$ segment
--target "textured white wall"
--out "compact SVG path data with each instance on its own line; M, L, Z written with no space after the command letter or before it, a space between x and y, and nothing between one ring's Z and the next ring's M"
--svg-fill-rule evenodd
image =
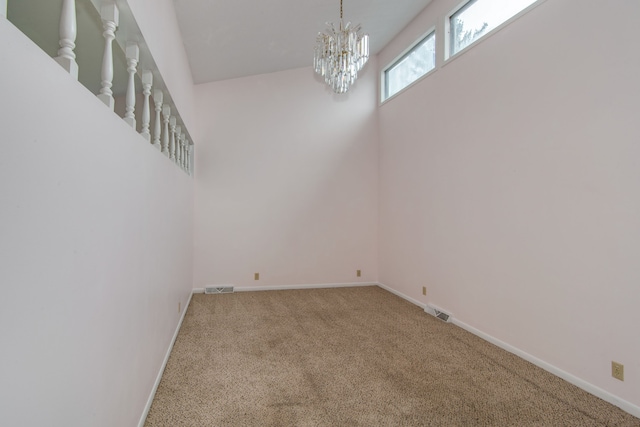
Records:
M178 303L186 304L192 287L192 245L193 181L153 148L59 66L6 20L0 20L1 57L12 58L0 67L0 128L3 134L0 161L0 279L2 294L0 323L0 426L132 426L138 423L179 320Z
M552 365L635 406L635 414L640 413L640 341L636 336L640 321L640 197L640 130L638 126L640 90L640 58L635 31L640 13L640 2L633 0L600 1L548 0L380 107L380 281L414 299L435 304L450 311L457 319ZM441 44L444 17L460 0L436 0L379 55L380 69L431 26L437 25ZM611 360L625 364L625 383L611 378ZM421 296L422 286L428 286L428 297Z
M200 85L196 88L201 140L196 161L195 253L194 286L200 288L210 284L231 284L242 287L364 282L377 281L377 183L376 64L373 60L347 97L338 98L327 92L323 83L316 81L312 69L306 68ZM262 275L259 281L253 281L255 271ZM362 277L356 277L356 269L362 270Z

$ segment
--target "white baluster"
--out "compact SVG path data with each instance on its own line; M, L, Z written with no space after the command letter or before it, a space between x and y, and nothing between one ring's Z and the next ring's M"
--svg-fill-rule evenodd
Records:
M113 60L112 43L115 38L115 31L119 23L119 10L115 4L107 4L102 6L101 11L101 16L104 30L103 35L105 39L105 47L104 51L101 75L101 90L98 96L113 112L115 104L111 88L113 79Z
M141 135L149 142L151 141L150 128L150 106L149 99L151 91L153 80L153 75L151 71L146 70L142 72L142 81L144 100L143 104L142 117L142 122Z
M184 170L189 174L190 153L189 141L187 140L185 140L185 165Z
M154 100L155 110L154 135L153 145L157 148L161 150L161 142L162 126L161 115L163 100L163 93L161 89L156 89L153 96Z
M74 52L77 33L76 10L75 0L63 0L62 8L59 26L59 37L60 35L58 55L55 59L69 74L77 80L78 76L78 65L76 61L76 56ZM6 0L4 0L4 11L6 12ZM0 10L3 6L0 2Z
M124 119L132 128L136 129L135 106L136 97L135 88L135 75L137 71L137 66L139 59L139 48L137 44L133 43L127 43L125 51L127 63L127 71L129 75L126 96L126 109Z
M180 137L180 145L182 154L181 155L181 163L180 165L183 170L186 170L186 145L185 143L186 135L184 132Z
M183 168L184 170L185 156L185 149L184 142L185 134L182 134L179 139L178 144L180 152L180 158L178 164L182 170Z
M187 173L192 176L192 164L193 150L193 146L188 140L187 143L188 152L187 161Z
M164 128L163 126L161 152L167 155L169 154L169 125L171 109L170 106L165 104L162 109L163 120Z
M176 117L174 116L170 118L170 136L169 155L171 160L175 160L175 150L176 146L175 145L176 123Z
M180 126L176 126L176 156L175 160L178 165L180 165L181 159L181 154L180 139L182 131L182 127Z

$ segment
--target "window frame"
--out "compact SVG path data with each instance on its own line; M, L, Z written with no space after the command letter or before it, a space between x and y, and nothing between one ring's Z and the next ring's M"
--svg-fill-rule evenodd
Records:
M453 45L451 40L452 32L451 18L455 15L472 6L473 4L484 0L464 0L453 9L449 13L445 15L444 26L445 24L444 45L444 59L445 63L455 58L473 46L495 33L496 33L534 8L535 8L547 0L535 0L529 5L524 8L483 35L455 53L452 52Z
M438 66L438 57L437 52L438 48L437 43L438 41L436 27L434 26L424 33L397 56L386 66L382 70L380 76L380 103L382 104L398 95L437 70ZM406 86L396 92L390 96L386 96L388 91L388 77L387 72L392 69L412 53L415 49L432 36L434 39L434 67L425 73Z

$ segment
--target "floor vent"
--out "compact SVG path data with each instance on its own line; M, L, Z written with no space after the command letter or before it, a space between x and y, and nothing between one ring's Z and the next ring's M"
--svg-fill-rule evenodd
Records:
M436 310L436 317L446 322L448 322L450 317L450 315Z
M207 286L209 287L205 287L205 294L219 294L231 293L235 292L233 286Z
M451 316L451 315L438 309L433 306L429 305L425 306L425 311L435 317L445 322L450 322Z

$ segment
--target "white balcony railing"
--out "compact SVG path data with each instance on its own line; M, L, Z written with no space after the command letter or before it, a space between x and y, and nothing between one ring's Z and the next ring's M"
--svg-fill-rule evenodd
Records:
M184 124L140 31L126 0L0 0L0 17L6 17L45 51L76 79L96 95L109 109L122 117L145 141L159 150L190 176L193 169L193 143L187 128Z

